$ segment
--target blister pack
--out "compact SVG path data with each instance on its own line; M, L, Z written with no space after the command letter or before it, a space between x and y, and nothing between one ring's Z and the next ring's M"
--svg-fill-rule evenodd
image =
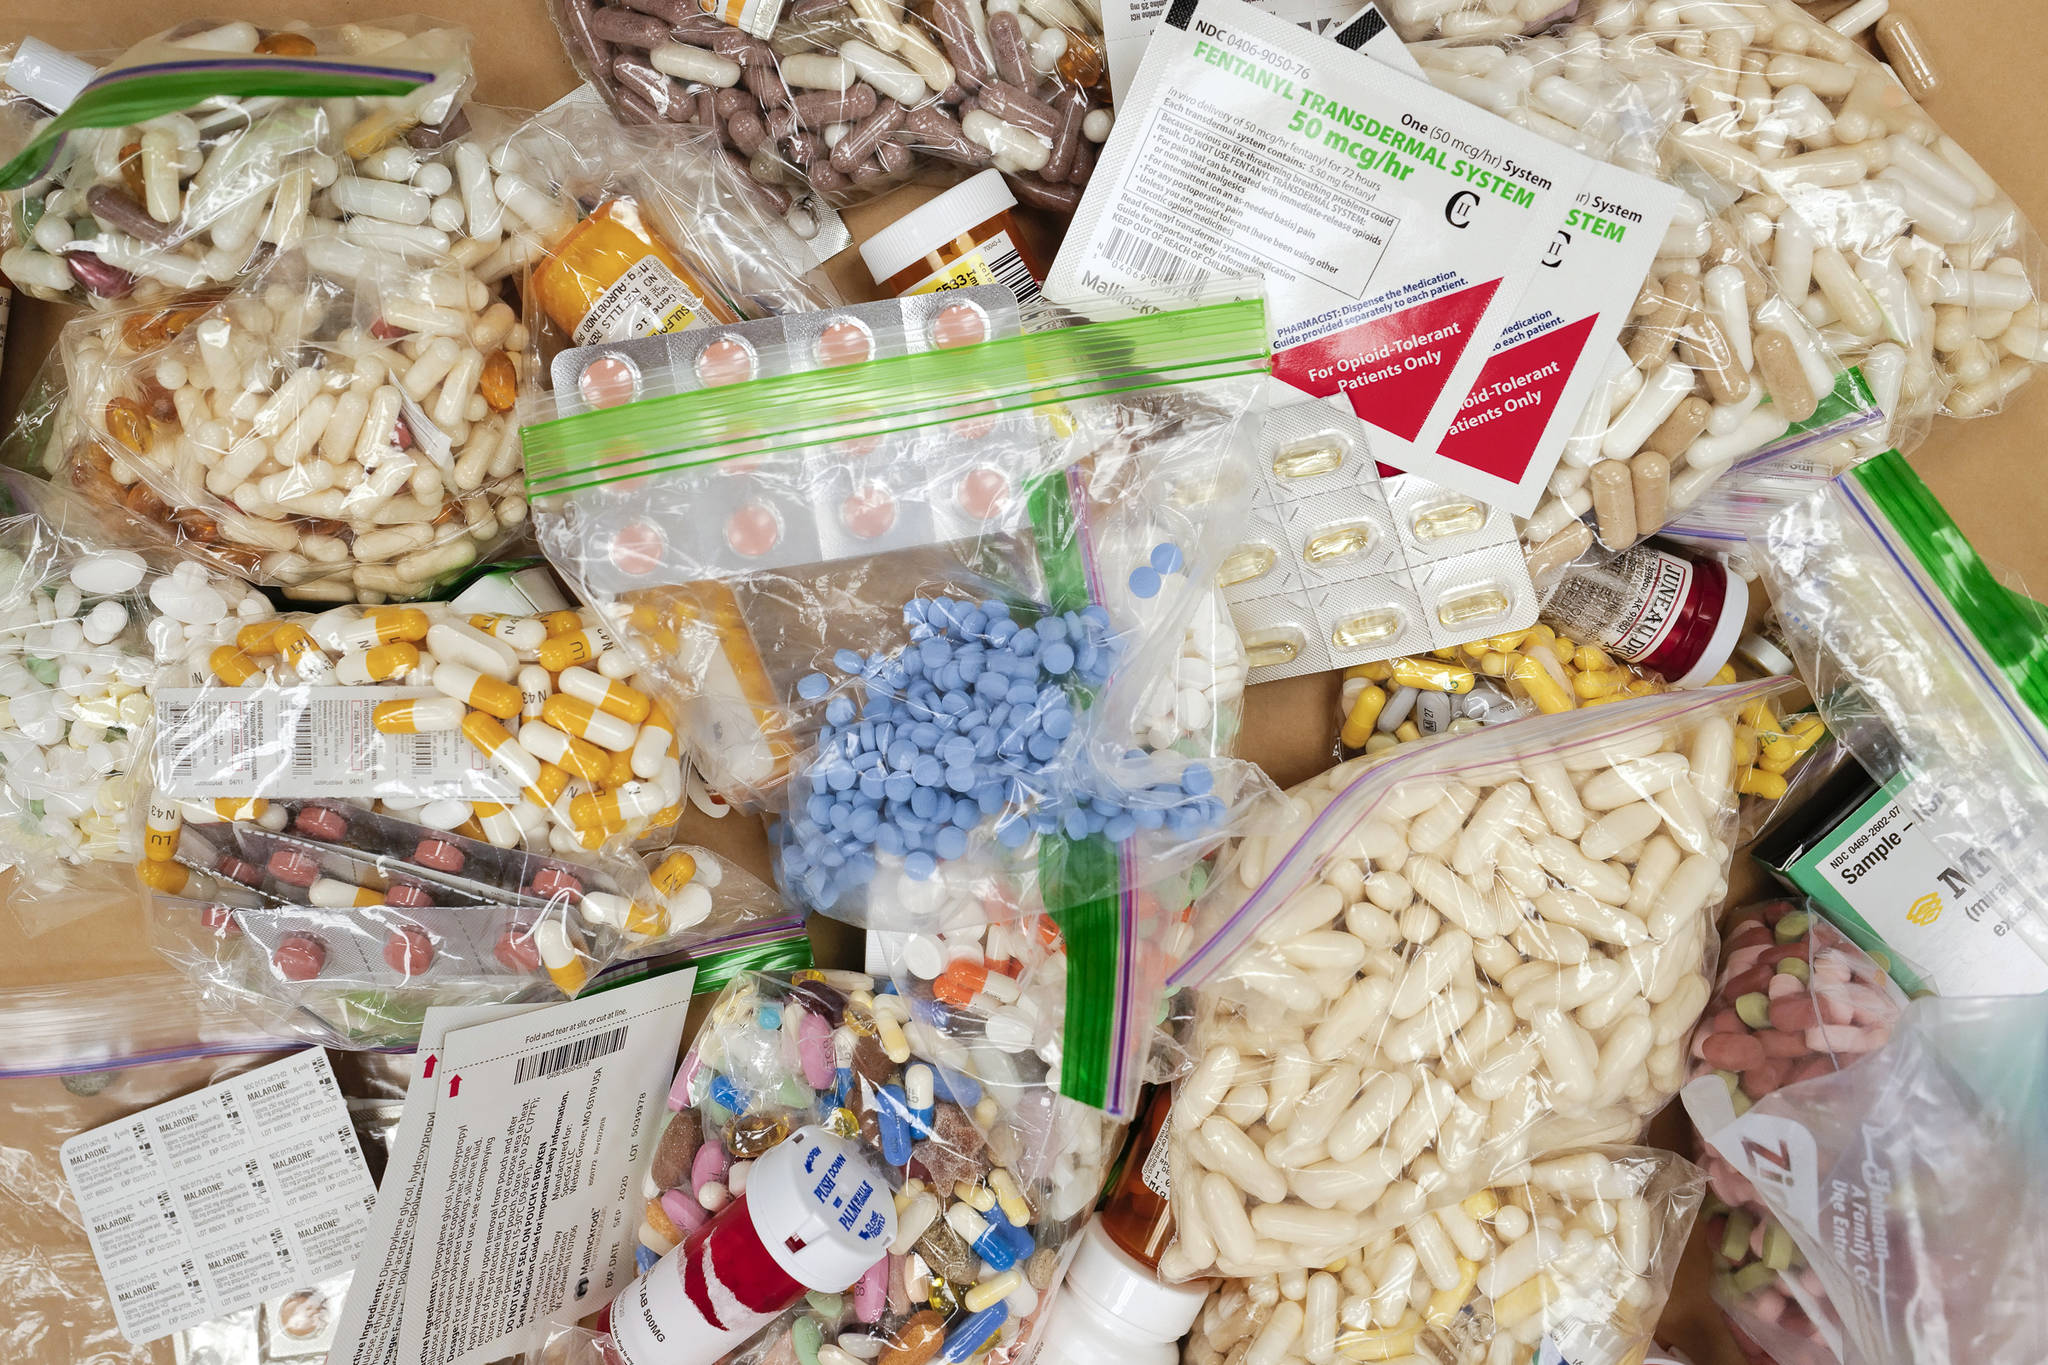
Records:
M1457 645L1479 637L1503 634L1532 625L1539 609L1509 516L1498 508L1415 475L1383 475L1372 458L1363 424L1320 404L1294 404L1268 412L1260 434L1260 453L1247 532L1224 559L1218 576L1245 646L1250 679L1257 682Z

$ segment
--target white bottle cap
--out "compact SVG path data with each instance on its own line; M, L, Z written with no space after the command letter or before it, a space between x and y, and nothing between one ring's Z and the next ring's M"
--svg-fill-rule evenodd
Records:
M61 113L72 103L98 72L93 64L32 37L22 40L4 75L6 84L54 113Z
M846 1290L885 1255L897 1232L895 1204L887 1182L860 1146L816 1125L801 1128L757 1159L747 1182L746 1197L753 1226L768 1252L787 1274L808 1288L835 1294Z
M1142 1346L1178 1342L1193 1325L1216 1282L1206 1279L1177 1284L1161 1282L1154 1272L1122 1250L1097 1220L1086 1228L1047 1321L1039 1360L1068 1359L1052 1349L1055 1343L1070 1336L1110 1350L1088 1354L1137 1361L1149 1359Z
M979 173L907 213L863 243L859 251L877 285L882 284L938 247L1018 204L1000 171L990 168Z
M1742 659L1767 676L1788 676L1795 672L1794 662L1775 643L1762 633L1749 633L1740 639L1735 649L1736 657Z

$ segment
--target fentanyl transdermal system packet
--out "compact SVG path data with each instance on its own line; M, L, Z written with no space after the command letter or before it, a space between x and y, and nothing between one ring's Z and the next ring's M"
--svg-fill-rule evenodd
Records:
M1276 376L1299 391L1347 405L1375 430L1374 457L1525 514L1533 509L1609 348L1624 321L1677 198L1653 182L1592 160L1415 80L1413 59L1382 44L1356 50L1383 29L1373 8L1327 39L1237 0L1175 4L1155 34L1046 288L1054 301L1205 285L1215 277L1263 277L1273 320Z

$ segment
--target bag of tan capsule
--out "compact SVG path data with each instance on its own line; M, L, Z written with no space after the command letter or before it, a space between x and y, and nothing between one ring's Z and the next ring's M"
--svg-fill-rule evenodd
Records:
M1168 983L1197 989L1189 1049L1195 1064L1177 1089L1170 1163L1178 1239L1161 1266L1168 1276L1253 1275L1314 1267L1557 1152L1591 1143L1631 1141L1685 1080L1685 1041L1712 987L1712 914L1724 891L1735 815L1734 718L1786 684L1768 682L1666 694L1549 716L1351 761L1291 791L1258 832L1240 840L1196 912L1194 945Z
M386 292L379 281L399 279L396 259L365 248L342 273L314 266L309 254L288 251L232 292L186 294L162 303L80 317L59 339L69 388L68 417L53 438L52 477L102 502L118 502L226 571L315 603L422 598L523 531L527 517L513 404L535 365L515 311L453 261L409 272L418 287Z
M1285 1363L1333 1359L1408 1359L1439 1365L1513 1365L1518 1362L1569 1360L1576 1365L1619 1365L1642 1358L1670 1290L1706 1184L1699 1169L1671 1152L1641 1147L1594 1147L1561 1154L1363 1245L1318 1271L1227 1282L1212 1296L1183 1353L1184 1365L1219 1365L1246 1341L1252 1358Z

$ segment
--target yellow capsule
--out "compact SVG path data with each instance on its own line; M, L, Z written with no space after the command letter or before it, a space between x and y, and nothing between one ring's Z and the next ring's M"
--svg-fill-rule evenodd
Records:
M1418 726L1414 720L1403 721L1392 733L1399 743L1412 743L1420 740L1422 736Z
M1372 539L1372 528L1369 522L1360 521L1342 524L1322 530L1307 540L1303 549L1303 556L1306 563L1317 566L1331 563L1365 553L1370 547Z
M1755 763L1759 755L1759 747L1756 733L1750 726L1739 724L1735 727L1732 753L1736 765L1746 767Z
M1301 479L1331 473L1341 468L1348 450L1348 442L1334 433L1322 433L1317 436L1282 447L1273 454L1272 467L1274 474L1282 479Z
M1362 1361L1388 1361L1410 1356L1421 1329L1419 1321L1416 1325L1369 1331L1347 1331L1343 1336L1340 1351L1347 1359ZM1417 1316L1412 1312L1402 1319L1404 1323Z
M231 686L240 687L261 672L260 668L248 655L236 646L223 645L213 649L208 658L209 666L216 677Z
M1715 686L1732 684L1738 681L1739 676L1733 664L1729 663L1722 666L1709 680L1708 685Z
M183 821L175 804L154 796L149 803L146 819L144 854L147 860L161 862L173 860L176 853Z
M679 801L660 809L646 819L645 829L651 831L664 829L676 824L682 818L685 808L683 802Z
M1337 649L1349 651L1371 648L1382 645L1397 637L1403 626L1403 616L1396 608L1384 608L1343 617L1332 627L1331 642Z
M286 624L278 627L273 637L274 645L303 681L314 682L323 681L333 675L333 664L306 630L296 625Z
M1496 588L1487 585L1442 601L1438 606L1437 617L1444 626L1451 629L1464 629L1477 623L1507 614L1512 605L1508 595Z
M145 859L137 867L138 878L147 886L156 891L169 895L177 895L183 892L190 879L189 870L182 865L173 861Z
M336 679L344 685L359 686L400 677L418 666L421 654L415 644L401 641L377 646L361 653L345 654L336 668Z
M1620 695L1630 698L1655 695L1667 690L1664 684L1654 678L1636 677L1624 684L1620 691Z
M1368 683L1353 704L1341 727L1340 740L1345 747L1355 749L1363 747L1374 731L1377 720L1387 701L1387 693L1378 686Z
M1738 791L1772 800L1783 798L1788 786L1786 779L1780 775L1755 768L1746 768L1736 783Z
M1798 755L1793 740L1789 734L1778 734L1765 738L1761 735L1760 763L1777 763L1788 765ZM1775 771L1784 771L1781 767Z
M1482 1221L1492 1218L1501 1206L1498 1196L1490 1189L1483 1189L1468 1197L1460 1204L1460 1208L1469 1216L1476 1220Z
M1512 655L1507 653L1488 651L1481 658L1478 665L1478 671L1490 677L1497 678L1505 677L1511 666Z
M639 735L636 727L616 716L600 711L589 702L579 698L558 693L548 698L543 708L543 718L551 725L613 751L632 750Z
M1580 644L1573 653L1572 662L1576 668L1586 671L1604 671L1614 667L1613 659L1597 646L1589 644Z
M589 828L601 825L623 829L661 808L664 803L658 791L650 785L635 782L611 792L579 796L572 799L569 807L571 822L580 828Z
M648 719L653 706L652 699L646 694L627 685L582 668L569 668L562 671L555 684L560 691L589 702L604 711L638 726Z
M1554 1297L1556 1291L1551 1273L1547 1270L1540 1272L1495 1300L1493 1304L1493 1319L1498 1328L1504 1331L1511 1330L1536 1314Z
M1742 710L1739 716L1741 722L1750 726L1760 734L1783 734L1786 728L1776 714L1767 698L1760 698Z
M610 643L607 638L592 630L580 630L569 634L550 636L538 649L538 660L549 672L558 673L575 665L594 660L608 648Z
M1255 542L1239 546L1224 558L1217 572L1217 586L1226 588L1256 579L1270 572L1277 561L1277 552L1272 546Z
M1560 635L1553 642L1553 652L1563 665L1570 666L1580 645L1576 642Z
M1817 716L1809 716L1797 722L1792 726L1791 733L1795 756L1801 756L1810 750L1827 732L1824 720Z
M1402 657L1391 660L1391 680L1395 685L1454 694L1468 694L1475 686L1476 676L1473 670L1452 663L1415 657Z
M578 632L584 629L585 622L580 612L573 610L561 610L543 614L534 618L542 624L548 637L564 636Z
M472 707L502 720L509 720L519 716L525 700L517 685L483 674L466 665L443 661L434 668L432 683L435 689Z
M1797 760L1796 756L1789 756L1781 760L1766 758L1761 759L1756 766L1759 771L1769 774L1783 775L1788 773L1790 768Z
M1016 1290L1023 1281L1023 1275L1014 1268L972 1285L962 1297L962 1305L969 1313L978 1313L1003 1300Z
M636 779L633 763L633 749L609 751L606 770L600 783L609 790Z
M558 918L550 916L535 926L533 940L543 966L552 980L565 994L573 996L582 989L588 980L587 966L577 943L564 923Z
M1412 533L1419 540L1425 541L1451 537L1477 531L1484 526L1486 515L1484 507L1475 502L1461 501L1435 505L1417 512L1411 522Z
M657 937L668 932L668 914L665 907L649 905L639 901L633 901L624 926L628 932L642 937Z
M1452 1286L1432 1293L1424 1312L1425 1320L1431 1323L1447 1322L1456 1315L1469 1300L1475 1288L1479 1264L1460 1255L1457 1261L1459 1280Z
M1587 670L1575 674L1572 679L1574 692L1582 699L1588 699L1606 696L1618 691L1629 680L1627 674L1620 670Z
M1528 629L1523 638L1516 648L1524 651L1539 646L1550 646L1555 643L1556 635L1552 628L1540 622Z
M611 769L611 756L596 746L567 734L541 721L526 721L517 732L518 742L538 759L558 766L572 775L594 784L601 782Z
M218 798L212 804L212 809L221 820L231 822L254 822L260 820L268 809L268 800L258 797L241 797L237 798Z
M428 733L454 730L463 726L467 713L461 701L450 697L434 697L396 700L377 704L372 711L372 727L381 733L392 734Z
M275 640L280 629L292 623L282 620L267 620L247 624L236 630L235 645L242 650L254 654L264 654L278 652Z
M552 808L566 790L571 779L567 771L554 764L541 762L537 776L532 783L533 790L539 794L541 805Z
M1303 632L1293 627L1281 627L1250 634L1243 641L1248 669L1282 665L1294 661L1306 643Z
M360 647L401 642L418 642L425 639L431 625L424 611L414 607L378 608L373 607L364 612L362 619L351 628L357 638L352 642Z
M1012 1226L1021 1227L1030 1225L1032 1213L1030 1207L1009 1170L1003 1167L995 1167L990 1172L988 1178L989 1185L996 1197L997 1203Z
M696 859L688 851L675 850L659 864L651 874L651 880L656 889L666 896L674 896L695 878L697 871Z
M1518 683L1543 713L1552 714L1575 709L1573 697L1538 660L1528 655L1522 655L1513 666L1509 675Z
M1361 678L1374 683L1385 682L1391 675L1391 663L1385 659L1372 662L1348 666L1343 671L1343 678L1347 680Z

